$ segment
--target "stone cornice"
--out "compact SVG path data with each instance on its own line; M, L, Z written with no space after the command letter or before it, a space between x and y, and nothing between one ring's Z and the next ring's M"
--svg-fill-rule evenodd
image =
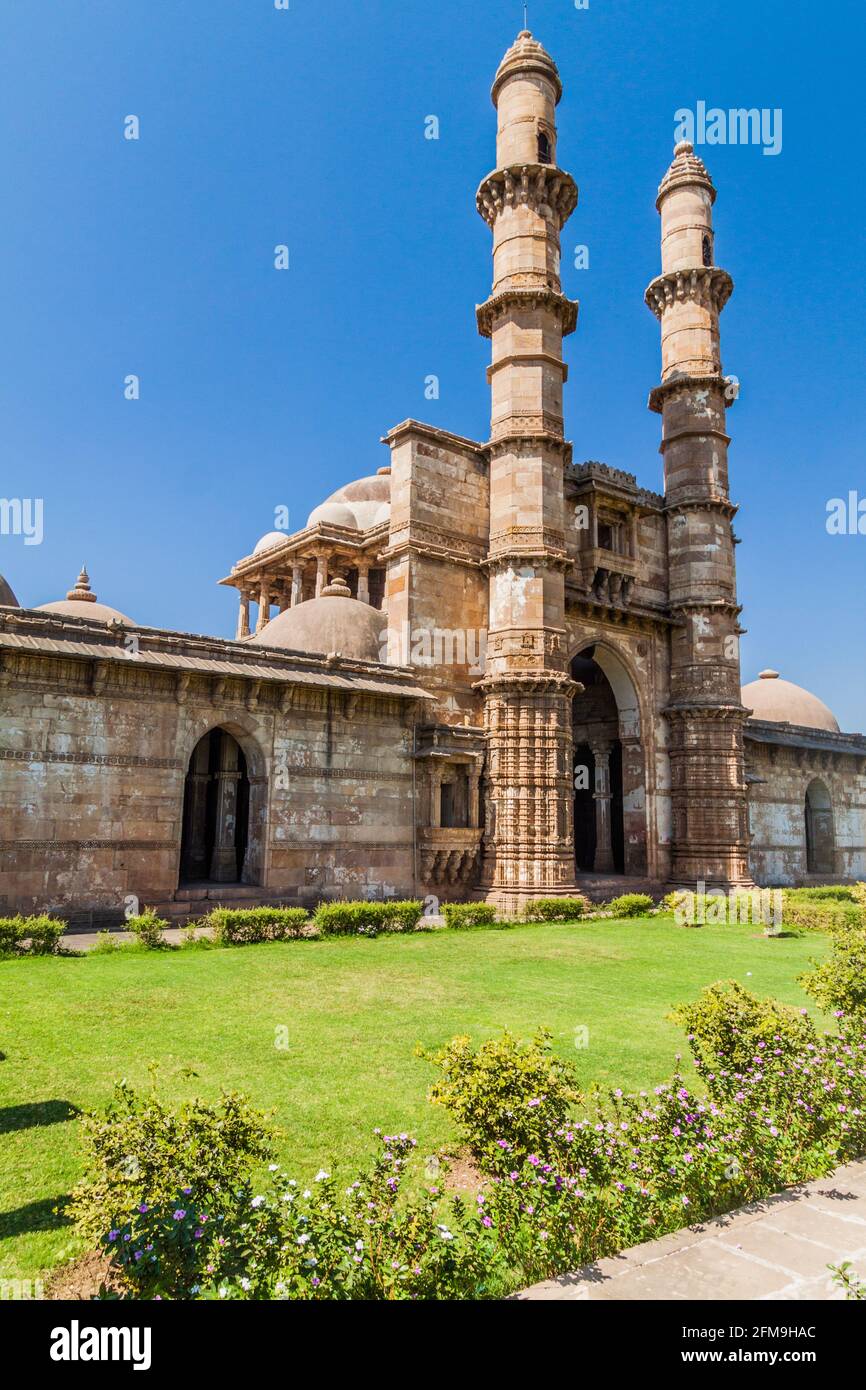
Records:
M725 397L725 407L729 408L738 397L737 393L727 398L726 392L730 389L733 379L717 373L702 375L682 373L669 377L650 391L648 402L648 408L656 413L662 413L665 403L669 398L678 394L709 390L715 388Z
M566 610L579 613L593 620L644 630L655 627L667 629L682 626L681 621L664 610L637 603L630 599L628 608L624 608L600 601L575 582L566 581Z
M664 311L675 303L693 302L710 311L721 313L733 290L733 282L729 273L717 267L695 267L668 272L659 276L650 283L645 292L645 302L658 319L662 318Z
M492 228L497 217L507 209L527 207L546 219L555 221L558 230L562 227L576 208L578 201L578 188L572 176L555 166L542 164L527 164L511 166L493 171L482 180L476 195L477 211Z
M543 447L550 450L561 451L566 465L570 463L573 444L561 436L544 430L510 429L490 440L486 447L489 457L493 457L500 453L510 453L525 446L533 451Z
M540 307L548 309L557 314L561 320L563 337L574 332L577 324L579 305L578 301L570 299L559 291L542 285L530 286L517 286L499 291L476 307L476 317L479 334L487 338L491 337L495 320L513 309L530 309Z
M564 672L551 669L539 669L530 671L494 673L486 676L473 685L473 689L480 691L486 695L520 695L547 694L563 695L569 698L583 692L584 686L579 682L574 681Z
M393 448L397 444L412 436L418 436L436 444L455 449L484 458L487 446L482 443L418 421L412 418L408 418L393 427L382 437L380 442Z
M516 364L522 366L545 365L561 371L563 383L568 380L568 364L564 362L562 358L550 353L528 351L511 353L499 358L487 367L487 380L489 385L498 371Z
M665 513L673 515L688 512L705 511L715 511L725 516L731 521L740 508L728 498L694 495L663 502Z

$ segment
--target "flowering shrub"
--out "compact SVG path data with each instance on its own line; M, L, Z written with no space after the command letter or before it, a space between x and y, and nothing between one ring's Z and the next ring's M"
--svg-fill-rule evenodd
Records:
M324 935L343 935L348 934L374 936L383 931L406 932L413 931L423 911L423 904L417 900L391 900L383 902L345 901L319 904L313 918L314 925Z
M369 1169L343 1191L324 1169L305 1191L271 1162L267 1179L254 1186L250 1180L251 1154L246 1150L230 1181L203 1194L200 1184L191 1184L157 1200L144 1200L102 1235L101 1244L122 1274L132 1298L442 1299L479 1297L493 1285L499 1263L482 1200L470 1205L456 1198L447 1201L436 1186L405 1194L403 1187L417 1142L407 1135L383 1136L376 1130L378 1150Z
M547 1132L563 1123L580 1096L572 1066L553 1054L551 1034L541 1029L530 1044L518 1041L507 1031L473 1049L469 1037L457 1037L437 1053L417 1052L438 1066L441 1074L429 1092L430 1101L444 1106L457 1120L471 1154L486 1172L496 1172L512 1167L541 1145Z
M525 911L526 920L535 922L542 921L569 922L579 918L589 910L590 904L584 896L571 897L534 899L527 904Z
M862 1028L866 1011L866 932L849 932L833 936L831 956L816 966L812 973L801 976L800 981L814 999L827 1011L832 1011L852 1022L857 1020Z
M734 980L706 987L696 1002L681 1005L670 1014L671 1019L685 1028L694 1053L703 1059L716 1060L738 1070L746 1069L758 1049L772 1047L774 1055L798 1055L816 1041L816 1032L807 1015L772 999L760 999Z
M100 1238L111 1228L129 1234L131 1225L149 1214L152 1221L165 1221L165 1213L179 1210L178 1193L184 1196L183 1208L216 1215L245 1178L252 1162L270 1156L265 1119L237 1094L225 1093L215 1106L198 1099L171 1110L153 1094L141 1095L124 1081L115 1088L113 1100L103 1115L88 1114L82 1123L87 1177L74 1189L68 1210L84 1235Z
M477 903L450 903L444 904L442 909L447 927L460 929L481 926L487 926L496 924L497 916L495 905L479 902Z
M607 909L617 917L634 917L646 915L654 906L652 897L645 894L632 893L619 896L611 900L607 905Z
M126 929L132 932L142 946L151 950L163 948L166 944L162 932L171 925L166 921L159 918L154 909L146 909L144 913L139 914L129 917L125 922Z
M302 938L309 922L307 910L300 908L257 907L248 909L216 908L204 920L203 925L213 927L215 940L224 945L243 945L271 941L295 939Z
M0 955L21 954L39 955L56 954L60 947L60 940L66 929L66 923L53 918L46 914L28 916L0 917Z

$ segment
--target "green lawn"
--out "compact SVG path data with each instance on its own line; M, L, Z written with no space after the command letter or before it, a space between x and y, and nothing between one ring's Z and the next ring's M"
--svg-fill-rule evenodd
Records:
M414 1044L439 1045L461 1031L480 1039L507 1027L525 1037L542 1023L554 1034L557 1050L576 1061L582 1077L638 1089L667 1077L683 1037L664 1017L670 1008L719 978L734 978L762 994L805 1005L795 977L827 948L823 936L765 939L755 927L709 927L689 931L662 919L566 926L556 925L268 945L244 948L0 961L0 1278L29 1278L78 1252L74 1234L52 1211L81 1173L75 1108L101 1106L119 1077L144 1085L149 1061L158 1061L164 1095L214 1097L223 1086L239 1089L263 1109L272 1109L283 1132L280 1156L302 1180L325 1164L347 1172L370 1152L373 1126L410 1130L429 1151L454 1137L448 1118L425 1102L433 1068L413 1055ZM589 1047L575 1051L575 1028L589 1028ZM278 1027L287 1029L288 1050L274 1046Z

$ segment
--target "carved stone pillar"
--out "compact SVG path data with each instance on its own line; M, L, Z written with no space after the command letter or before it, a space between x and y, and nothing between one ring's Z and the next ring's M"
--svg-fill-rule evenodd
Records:
M238 878L237 849L236 844L238 783L240 778L238 763L238 745L234 739L223 735L221 742L219 770L216 775L217 786L215 838L209 878L216 882L235 882Z
M612 794L610 772L611 743L595 742L591 746L595 762L595 787L594 796L596 815L596 849L594 863L594 871L598 873L613 871L614 867L612 840Z
M438 829L441 825L441 799L442 767L434 765L430 770L430 809L429 822L431 827Z
M357 597L359 601L369 604L370 600L369 595L369 564L363 563L359 563L358 568L358 582Z
M481 766L479 761L474 766L470 766L468 776L468 788L469 792L468 803L468 828L476 828L479 824L479 814Z
M186 846L185 860L180 871L186 880L203 880L207 878L208 868L206 849L206 806L209 777L209 738L203 738L195 748L186 782L184 842Z
M301 564L295 564L292 568L292 577L290 606L294 607L302 601L302 593L303 571Z
M236 635L236 640L240 640L250 635L250 604L251 596L248 590L241 590L240 597L238 620Z
M268 623L270 619L270 598L271 598L269 581L263 579L261 585L259 600L259 608L256 627L256 632L261 632Z
M330 556L325 553L320 553L317 557L317 563L315 597L320 598L322 590L327 584L328 572L328 568Z

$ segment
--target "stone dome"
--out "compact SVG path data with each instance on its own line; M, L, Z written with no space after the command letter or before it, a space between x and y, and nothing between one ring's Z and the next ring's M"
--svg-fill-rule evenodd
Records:
M312 526L320 522L354 529L358 529L358 522L354 512L346 503L327 501L316 507L311 513L307 522L307 526Z
M252 553L257 554L270 549L280 543L287 539L287 533L280 531L270 531L261 537L255 546Z
M35 611L70 617L83 618L93 622L107 623L115 621L129 627L135 626L133 621L117 610L109 606L98 602L95 594L91 591L89 577L83 566L74 588L68 592L65 599L39 605Z
M381 663L386 642L387 622L382 612L352 597L345 581L335 580L324 588L319 598L300 603L278 615L248 642L253 645L326 655L334 653L347 658Z
M352 526L356 529L366 530L390 517L390 468L379 469L377 474L353 481L339 488L311 513L307 525L313 525L318 521L330 521L334 524Z
M10 586L2 575L0 575L0 606L21 607L13 591Z
M840 733L840 726L829 708L814 695L793 683L781 678L775 670L765 670L760 673L759 679L743 687L741 693L743 704L753 712L753 717L759 720L784 723L836 733Z

